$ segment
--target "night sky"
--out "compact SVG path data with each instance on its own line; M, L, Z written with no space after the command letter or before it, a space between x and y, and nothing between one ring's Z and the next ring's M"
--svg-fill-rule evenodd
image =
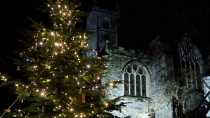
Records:
M41 2L38 2L42 0L20 0L16 1L17 0L13 1L4 2L0 5L3 6L0 11L1 11L1 40L0 46L1 50L0 51L2 55L10 55L10 54L19 45L17 41L18 38L22 38L19 36L24 34L23 30L31 26L29 18L38 19L40 16L40 14L36 14L38 10L37 9Z
M26 31L28 31L32 28L30 28L31 24L30 18L34 19L37 21L41 21L42 18L43 20L43 15L38 13L38 9L42 2L41 1L43 0L16 0L14 1L6 1L2 2L0 9L1 13L1 17L0 21L1 25L1 33L0 31L1 36L0 43L0 55L1 53L0 60L0 71L3 72L7 72L9 73L14 70L13 60L16 54L15 54L18 49L23 48L23 46L20 42L22 39L22 41L26 39Z
M164 2L160 0L154 0L156 1L130 2L121 2L121 32L122 40L122 44L130 44L129 46L133 47L137 47L146 45L150 41L158 34L160 35L160 39L166 42L173 42L179 39L184 32L188 32L193 38L195 43L199 45L203 45L207 46L206 40L209 39L210 30L209 29L209 13L208 2L204 0L195 2L191 1L186 1L180 0ZM130 39L134 41L139 43L133 43L126 39Z

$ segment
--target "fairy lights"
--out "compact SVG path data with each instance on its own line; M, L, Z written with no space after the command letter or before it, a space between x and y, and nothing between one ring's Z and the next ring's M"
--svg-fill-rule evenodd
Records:
M43 42L39 42L39 45L42 46L43 44Z
M32 96L38 100L45 100L49 101L49 106L53 106L51 112L56 113L50 117L56 118L73 117L78 118L82 118L95 117L101 109L101 105L99 109L94 102L101 102L101 100L92 102L87 102L87 96L92 97L90 98L99 97L94 95L102 94L99 91L101 85L97 84L93 81L101 80L101 75L98 73L102 73L104 64L100 64L104 61L96 58L89 58L84 56L81 52L88 49L88 45L87 40L88 38L86 33L78 33L72 34L72 30L78 19L75 15L79 11L75 10L76 6L70 6L65 4L64 0L49 1L51 2L47 5L50 11L50 16L53 17L53 28L51 29L43 28L37 31L33 36L34 40L34 44L28 49L20 53L21 57L25 59L31 59L28 61L24 61L28 63L22 66L22 64L18 70L23 72L25 77L23 78L23 82L21 81L15 82L14 86L15 86L18 95L22 97L22 101L28 98L24 98L27 97ZM16 111L10 111L14 113L14 117L27 117L33 114L24 109L18 108L17 107ZM5 82L9 81L6 76L5 76L0 73L0 80ZM34 109L42 109L42 108L34 107ZM43 109L47 106L43 105ZM80 104L83 100L83 105ZM101 104L107 106L107 105L108 104ZM84 108L87 110L82 111ZM88 106L87 108L82 106ZM40 115L35 117L41 117Z
M55 36L55 33L54 32L50 32L51 37L52 36Z
M46 90L44 88L40 93L41 98L42 97L45 97L46 95Z
M70 108L70 112L73 112L75 110L72 108Z
M8 79L3 75L0 74L0 80L6 82L7 82Z
M15 84L16 87L20 86L18 85L20 84Z
M51 66L47 64L45 66L46 69L50 70L51 68Z
M85 66L89 69L91 66L92 65L88 64Z

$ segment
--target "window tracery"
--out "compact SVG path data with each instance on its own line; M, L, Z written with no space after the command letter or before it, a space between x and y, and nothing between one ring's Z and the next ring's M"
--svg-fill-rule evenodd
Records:
M122 76L124 81L124 95L127 96L142 96L147 97L148 95L148 82L149 80L148 73L145 67L138 63L130 63L128 64L127 64L123 70Z

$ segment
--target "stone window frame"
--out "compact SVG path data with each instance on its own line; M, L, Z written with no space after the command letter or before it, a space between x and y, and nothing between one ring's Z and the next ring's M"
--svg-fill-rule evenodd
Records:
M186 74L190 74L188 78L192 78L193 79L188 79L186 80L186 84L187 88L194 88L199 89L199 79L197 78L200 78L200 72L201 74L200 69L200 67L198 62L194 62L190 61L186 64L189 64L189 68L186 69L188 69L192 71L192 72Z
M150 95L150 75L148 70L146 66L141 63L137 61L130 61L126 63L123 68L122 71L121 77L122 77L124 88L123 87L124 92L124 96L141 97L149 97ZM133 77L134 84L133 82L134 90L131 89L131 80ZM128 74L128 78L127 81L129 81L125 83L126 79L125 81L125 75L127 76ZM145 84L142 84L143 80L142 77L144 78L145 76L145 82L144 82ZM145 92L143 92L143 85L145 86ZM130 68L131 66L131 70L128 70L128 68ZM140 73L140 68L143 71L141 72ZM139 78L139 82L136 81L138 81L137 77ZM128 90L124 90L127 88L128 88ZM139 83L139 85L135 84L138 83ZM140 92L140 93L138 92L139 90ZM128 83L130 84L125 84ZM136 68L135 66L136 64Z
M195 50L199 51L198 50L196 46L192 44L190 39L186 39L180 43L178 48L179 53L179 57L181 68L181 72L184 76L184 79L187 78L185 81L186 83L186 87L192 89L190 88L200 89L201 86L199 86L200 82L200 80L198 78L202 77L200 76L201 74L200 59L198 55L197 56Z

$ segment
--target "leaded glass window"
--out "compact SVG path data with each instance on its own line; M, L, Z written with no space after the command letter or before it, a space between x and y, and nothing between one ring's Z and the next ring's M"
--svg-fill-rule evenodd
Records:
M148 89L147 91L148 87L148 73L145 67L138 63L130 63L126 65L123 71L123 75L122 75L124 82L124 95L127 96L142 96L146 97L148 94L147 95Z

